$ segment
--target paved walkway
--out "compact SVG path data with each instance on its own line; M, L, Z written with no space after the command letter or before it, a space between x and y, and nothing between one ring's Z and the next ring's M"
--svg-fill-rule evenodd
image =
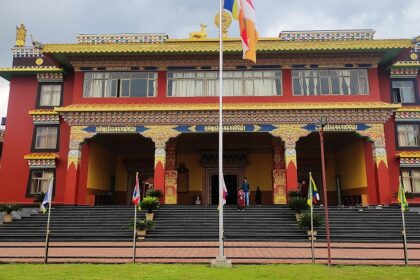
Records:
M278 242L225 242L225 255L235 263L311 263L310 243ZM49 252L49 263L73 262L106 263L126 263L132 261L133 250L131 242L51 242ZM137 243L136 256L136 262L147 263L209 263L218 253L218 242L151 242L143 241ZM333 243L331 252L334 264L363 264L386 265L404 265L402 244L358 243ZM0 262L43 262L45 244L41 242L22 242L16 243L0 242ZM420 265L420 244L409 244L408 258L410 264ZM326 243L316 243L315 254L317 263L326 263L327 259Z

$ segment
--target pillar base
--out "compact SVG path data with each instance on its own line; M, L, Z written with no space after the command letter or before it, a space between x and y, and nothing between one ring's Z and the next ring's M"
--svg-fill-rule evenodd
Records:
M223 257L217 256L216 259L212 260L211 263L211 267L229 268L232 268L232 264L230 260L228 260L224 255Z

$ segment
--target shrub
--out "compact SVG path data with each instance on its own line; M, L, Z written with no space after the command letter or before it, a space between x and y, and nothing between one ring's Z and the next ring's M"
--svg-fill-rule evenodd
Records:
M14 204L2 204L4 205L0 205L0 212L7 212L5 213L10 214L14 211L20 211L21 209L22 208L18 205Z
M309 205L307 203L307 199L302 197L292 197L289 202L289 207L293 210L295 210L298 214L302 212L303 210L307 210L309 207Z
M305 211L307 212L304 212L300 221L299 226L302 228L306 228L310 230L311 228L311 216L309 211ZM324 225L324 220L322 216L317 213L313 213L313 225L314 229L318 227L320 227Z
M296 197L300 197L300 192L296 191L289 191L288 194L289 197L292 198Z
M138 219L136 222L136 230L150 230L154 228L155 226L155 222L153 221L148 221L144 219ZM133 229L133 219L129 227L129 229Z
M150 196L145 196L141 202L141 208L145 209L149 212L147 213L152 213L155 208L156 210L159 206L159 199L156 197Z
M156 190L152 188L153 189L148 189L146 192L146 196L155 197L160 199L163 195L161 191L160 190Z

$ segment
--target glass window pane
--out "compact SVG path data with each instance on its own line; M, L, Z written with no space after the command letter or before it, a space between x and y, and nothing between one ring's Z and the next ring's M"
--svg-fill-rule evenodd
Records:
M131 82L131 91L130 96L133 97L146 97L147 95L147 80L141 79L133 79Z
M124 97L129 97L130 95L130 80L122 80L121 83L121 96Z

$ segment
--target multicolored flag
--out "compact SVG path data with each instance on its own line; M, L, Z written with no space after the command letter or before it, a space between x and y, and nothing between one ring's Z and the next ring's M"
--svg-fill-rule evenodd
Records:
M400 182L398 192L398 200L400 203L402 212L403 211L408 210L408 205L405 193L405 191L404 187L402 183L401 176L400 178Z
M45 195L40 207L43 213L45 214L47 210L48 209L44 206L47 204L50 205L47 207L51 207L52 195L53 187L53 183L54 177L52 177L49 184L48 189L48 190Z
M133 193L132 198L132 203L138 206L140 202L140 190L139 185L138 172L136 172L136 182Z
M253 4L252 0L224 0L224 8L232 13L233 18L238 20L240 29L240 35L242 43L243 49L243 59L249 60L256 63L256 46L258 39L258 34L256 24L256 15L255 8Z
M316 185L314 181L311 173L310 172L309 179L309 186L308 193L307 204L310 206L317 203L320 199L318 191Z

